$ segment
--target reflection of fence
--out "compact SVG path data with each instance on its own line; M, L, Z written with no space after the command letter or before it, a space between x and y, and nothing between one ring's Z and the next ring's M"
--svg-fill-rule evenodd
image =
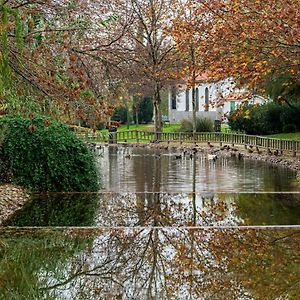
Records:
M221 146L224 143L230 145L241 145L252 148L253 147L282 151L290 151L295 155L300 149L300 141L278 139L258 136L254 136L243 134L224 133L218 132L197 133L194 135L191 133L176 132L158 133L147 131L132 130L130 131L124 131L109 133L91 133L77 134L86 141L108 143L112 137L118 142L146 142L155 141L187 143L220 143Z

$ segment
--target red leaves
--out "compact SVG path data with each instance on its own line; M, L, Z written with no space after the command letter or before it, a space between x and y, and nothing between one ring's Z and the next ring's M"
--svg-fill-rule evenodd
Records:
M37 129L37 127L35 125L31 124L30 124L28 128L28 130L32 133L36 131Z

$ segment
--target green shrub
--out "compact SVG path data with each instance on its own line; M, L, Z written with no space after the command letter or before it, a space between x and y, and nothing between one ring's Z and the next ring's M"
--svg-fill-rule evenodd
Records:
M229 121L228 123L232 131L242 131L248 134L253 134L257 135L262 134L272 134L284 132L292 132L296 130L300 130L299 108L292 108L287 105L280 105L274 102L271 102L258 106L249 105L240 107L239 109L229 116Z
M300 130L300 112L299 105L298 105L294 108L292 108L287 105L283 105L281 110L280 121L284 127L288 125L295 125L292 127L296 128L295 131L298 130Z
M82 141L81 142L68 127L60 123L45 117L38 116L31 119L23 118L19 116L8 116L0 118L0 131L2 131L4 137L2 143L2 161L7 164L8 172L13 175L13 182L17 184L23 185L34 191L94 191L98 190L98 175L93 154Z
M136 117L136 111L138 114L138 122L141 123L149 123L152 121L153 115L153 102L151 98L149 97L143 97L141 100L136 102L133 107L133 118L135 123L137 122Z
M193 130L193 128L192 121L187 119L182 119L184 120L181 120L180 124L180 128L178 128L178 132L192 132Z
M212 120L205 118L196 118L196 132L213 132L214 129L213 122ZM193 132L193 125L192 120L188 119L183 119L180 123L180 127L178 130L178 132Z
M199 132L213 132L214 130L214 125L212 120L207 118L196 118L196 131Z
M125 107L119 107L115 108L115 109L111 118L112 121L116 121L124 123L128 122L127 121L127 108Z
M292 133L296 132L297 129L295 125L291 124L287 124L283 126L283 132L286 133Z

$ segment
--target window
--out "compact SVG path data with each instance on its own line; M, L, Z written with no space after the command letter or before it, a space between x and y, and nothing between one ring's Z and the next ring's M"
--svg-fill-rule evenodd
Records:
M174 86L172 86L171 91L171 107L172 109L176 109L176 87Z
M205 91L205 111L209 111L209 90L206 86Z
M186 99L186 109L184 110L189 111L189 89L186 89L185 95Z
M200 89L196 88L195 99L196 97L195 101L196 100L195 106L195 110L198 111L199 111L199 90Z

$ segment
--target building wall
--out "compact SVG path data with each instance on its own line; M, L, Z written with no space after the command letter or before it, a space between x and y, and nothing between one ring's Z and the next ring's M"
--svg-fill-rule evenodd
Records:
M223 103L223 106L219 107L215 105L218 101L221 94L224 98L235 91L235 86L232 80L229 78L225 80L216 82L203 82L197 85L195 89L198 89L199 108L196 113L197 117L206 117L215 120L217 119L223 121L225 116L228 116L231 111L237 108L241 101L235 100L228 100ZM192 119L192 89L187 90L185 85L178 85L175 90L174 87L170 88L168 97L169 105L169 117L170 123L177 123L184 119ZM265 101L265 99L261 97L256 96L249 100L250 103L261 103ZM208 89L208 97L209 105L207 108L206 101L205 90ZM239 89L240 94L247 91ZM188 90L188 102L187 99L187 92Z
M182 111L172 110L171 112L170 110L169 119L170 123L179 123L181 120L186 119L192 119L192 111ZM213 121L217 119L218 119L218 115L216 111L207 111L209 112L202 111L198 111L197 113L196 111L196 116L202 118L207 118L212 120Z
M229 82L222 81L222 82L209 83L204 82L196 86L196 89L198 89L199 98L199 108L196 113L197 117L205 117L209 118L213 120L222 118L222 108L217 108L216 106L212 106L212 103L216 102L221 92L225 91L224 90L226 85L229 85ZM187 103L187 97L186 99L187 87L184 85L179 85L176 90L176 109L174 109L175 105L174 98L175 94L174 89L170 88L169 93L169 119L171 123L178 123L183 119L187 119L192 118L192 89L188 89L188 106ZM206 89L208 89L208 97L206 97L205 93ZM206 105L206 99L209 103L209 105Z

